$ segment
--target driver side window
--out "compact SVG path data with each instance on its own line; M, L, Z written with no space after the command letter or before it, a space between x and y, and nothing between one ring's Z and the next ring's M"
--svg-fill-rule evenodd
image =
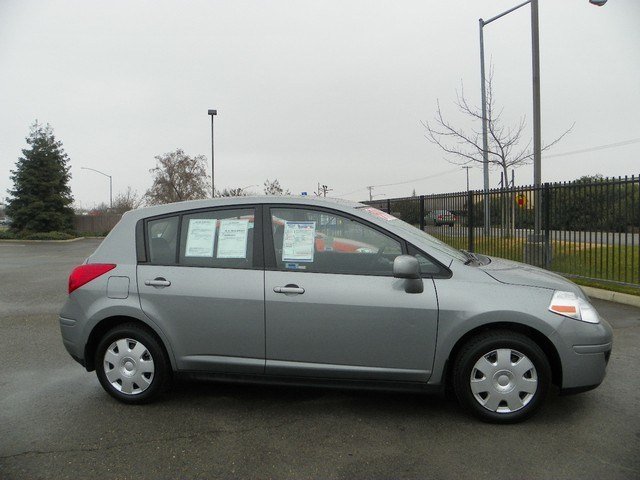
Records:
M286 208L271 208L272 233L277 267L284 270L305 271L320 273L378 275L392 275L394 258L403 253L400 242L389 236L364 224L336 214L308 209Z

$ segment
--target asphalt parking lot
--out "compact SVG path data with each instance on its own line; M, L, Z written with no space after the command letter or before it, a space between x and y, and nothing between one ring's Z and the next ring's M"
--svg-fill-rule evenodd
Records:
M94 374L89 374L64 351L56 315L65 298L68 272L94 250L99 240L85 240L72 243L0 244L0 479L183 478L327 478L536 479L565 478L598 479L640 479L640 309L594 300L599 311L614 326L615 342L607 377L599 389L576 396L552 396L537 416L525 423L508 426L485 425L466 415L453 403L438 396L181 382L158 402L145 406L126 406L115 401L102 390Z

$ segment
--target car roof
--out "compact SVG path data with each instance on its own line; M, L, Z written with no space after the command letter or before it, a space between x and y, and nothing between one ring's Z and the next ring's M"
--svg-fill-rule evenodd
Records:
M280 196L217 197L212 199L206 199L174 203L137 209L125 213L119 223L112 230L90 258L90 263L111 263L116 262L132 264L136 262L136 255L135 248L123 248L124 245L135 245L136 225L140 220L155 217L211 208L263 204L297 205L315 207L324 207L356 216L377 225L406 240L419 246L425 242L423 235L420 231L391 215L376 210L374 206L343 199L333 198L285 195ZM430 254L447 266L452 260L452 254L440 249L435 249Z
M134 217L137 219L150 217L191 210L209 208L238 205L261 204L293 204L319 206L323 206L344 211L366 207L364 204L349 200L337 198L288 195L284 196L267 195L257 196L219 197L208 199L186 201L141 208L124 213L129 217Z

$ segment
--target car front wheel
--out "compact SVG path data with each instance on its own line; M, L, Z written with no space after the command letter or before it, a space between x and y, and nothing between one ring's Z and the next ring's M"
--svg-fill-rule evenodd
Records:
M123 324L112 329L102 338L96 351L96 359L95 363L97 376L104 389L115 398L126 403L143 403L151 401L161 392L169 377L169 365L162 347L156 338L145 329L135 324Z
M549 388L551 371L548 359L538 345L526 336L519 333L507 331L485 332L473 338L461 349L454 363L453 384L456 395L461 404L482 420L495 423L515 423L530 417L542 404Z

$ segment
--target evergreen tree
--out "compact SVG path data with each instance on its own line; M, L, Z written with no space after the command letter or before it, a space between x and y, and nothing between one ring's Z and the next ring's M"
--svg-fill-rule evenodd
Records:
M71 230L73 223L73 211L71 207L73 200L69 183L71 177L68 164L69 160L60 141L56 140L50 125L43 126L36 121L31 127L30 134L26 141L30 147L22 150L23 156L18 159L15 170L11 170L11 178L14 184L13 190L8 190L11 196L8 200L6 214L12 221L11 228L16 231L25 231L42 232Z

